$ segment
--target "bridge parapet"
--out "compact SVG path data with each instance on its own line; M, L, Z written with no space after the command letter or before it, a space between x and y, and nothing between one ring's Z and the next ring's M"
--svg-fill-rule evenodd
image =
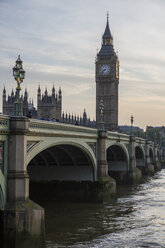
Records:
M146 139L140 138L141 137L136 137L136 143L143 145L147 144L146 143Z
M9 123L10 117L6 115L0 115L0 134L7 134L9 131Z
M54 122L42 121L38 120L30 119L29 130L30 135L33 134L33 135L38 134L44 134L48 136L58 135L62 134L65 135L70 134L74 135L87 136L87 137L94 136L96 139L98 134L98 133L97 129L95 129L79 126L75 126L67 124L60 123Z
M129 135L121 133L116 132L112 132L108 131L108 139L115 140L121 142L119 141L124 141L129 143Z

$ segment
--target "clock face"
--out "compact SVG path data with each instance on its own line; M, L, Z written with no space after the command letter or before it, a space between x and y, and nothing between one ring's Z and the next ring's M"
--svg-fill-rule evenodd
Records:
M101 66L100 69L100 73L103 75L108 75L110 72L110 66L105 64Z

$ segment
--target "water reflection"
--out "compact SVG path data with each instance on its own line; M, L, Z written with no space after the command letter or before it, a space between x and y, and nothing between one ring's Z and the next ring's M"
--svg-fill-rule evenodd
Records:
M46 248L62 248L66 247L75 248L93 248L97 247L101 248L118 247L164 247L165 243L164 239L165 229L165 222L164 224L165 214L164 207L165 191L164 187L165 179L165 173L163 170L152 178L148 179L142 184L134 186L122 186L118 188L118 200L110 203L98 204L63 203L48 203L44 205L46 212Z
M118 187L118 197L116 201L99 204L92 203L88 204L84 203L66 203L40 202L39 204L45 208L46 240L46 248L62 248L66 247L71 248L113 248L124 247L128 248L139 247L149 247L154 248L161 247L165 247L165 188L165 170L163 170L151 178L145 179L143 184L131 186L122 186ZM22 244L18 244L17 248L34 248L30 244L22 240ZM43 243L42 246L35 245L35 248L43 247Z
M46 248L45 240L42 239L44 238L38 239L38 238L36 239L35 237L31 238L29 237L25 237L23 234L22 236L16 237L15 237L14 241L13 239L3 240L0 239L0 247L3 248Z

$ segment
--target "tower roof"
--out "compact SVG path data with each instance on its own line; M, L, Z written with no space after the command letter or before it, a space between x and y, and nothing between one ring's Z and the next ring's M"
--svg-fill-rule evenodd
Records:
M6 94L6 90L4 85L3 94Z
M109 16L107 13L107 21L105 30L103 36L103 38L112 38L112 37L109 26Z
M109 24L109 16L107 12L107 20L106 27L104 33L102 37L102 45L100 50L98 54L98 55L103 56L110 56L114 54L115 54L113 46L113 38L110 31Z

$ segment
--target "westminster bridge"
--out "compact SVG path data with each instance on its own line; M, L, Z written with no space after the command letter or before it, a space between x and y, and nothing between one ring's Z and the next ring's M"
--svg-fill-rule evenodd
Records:
M0 118L0 208L2 213L8 213L3 215L7 233L10 226L14 223L15 227L19 223L20 230L26 227L25 222L30 222L33 227L33 233L36 221L40 220L40 224L42 224L44 214L43 209L33 202L29 200L29 181L34 185L49 182L79 182L89 183L97 188L95 191L96 200L102 201L104 194L108 194L115 193L116 183L131 183L139 179L143 175L151 175L157 170L161 170L161 163L164 159L164 150L160 147L152 142L141 138L115 132L94 129L80 126L30 119L23 117L12 117L1 115ZM11 217L14 210L15 212L15 218L19 220L17 223ZM31 233L31 228L27 225L26 229ZM51 183L51 195L54 190ZM89 184L86 190L90 191ZM36 209L38 213L36 216Z

